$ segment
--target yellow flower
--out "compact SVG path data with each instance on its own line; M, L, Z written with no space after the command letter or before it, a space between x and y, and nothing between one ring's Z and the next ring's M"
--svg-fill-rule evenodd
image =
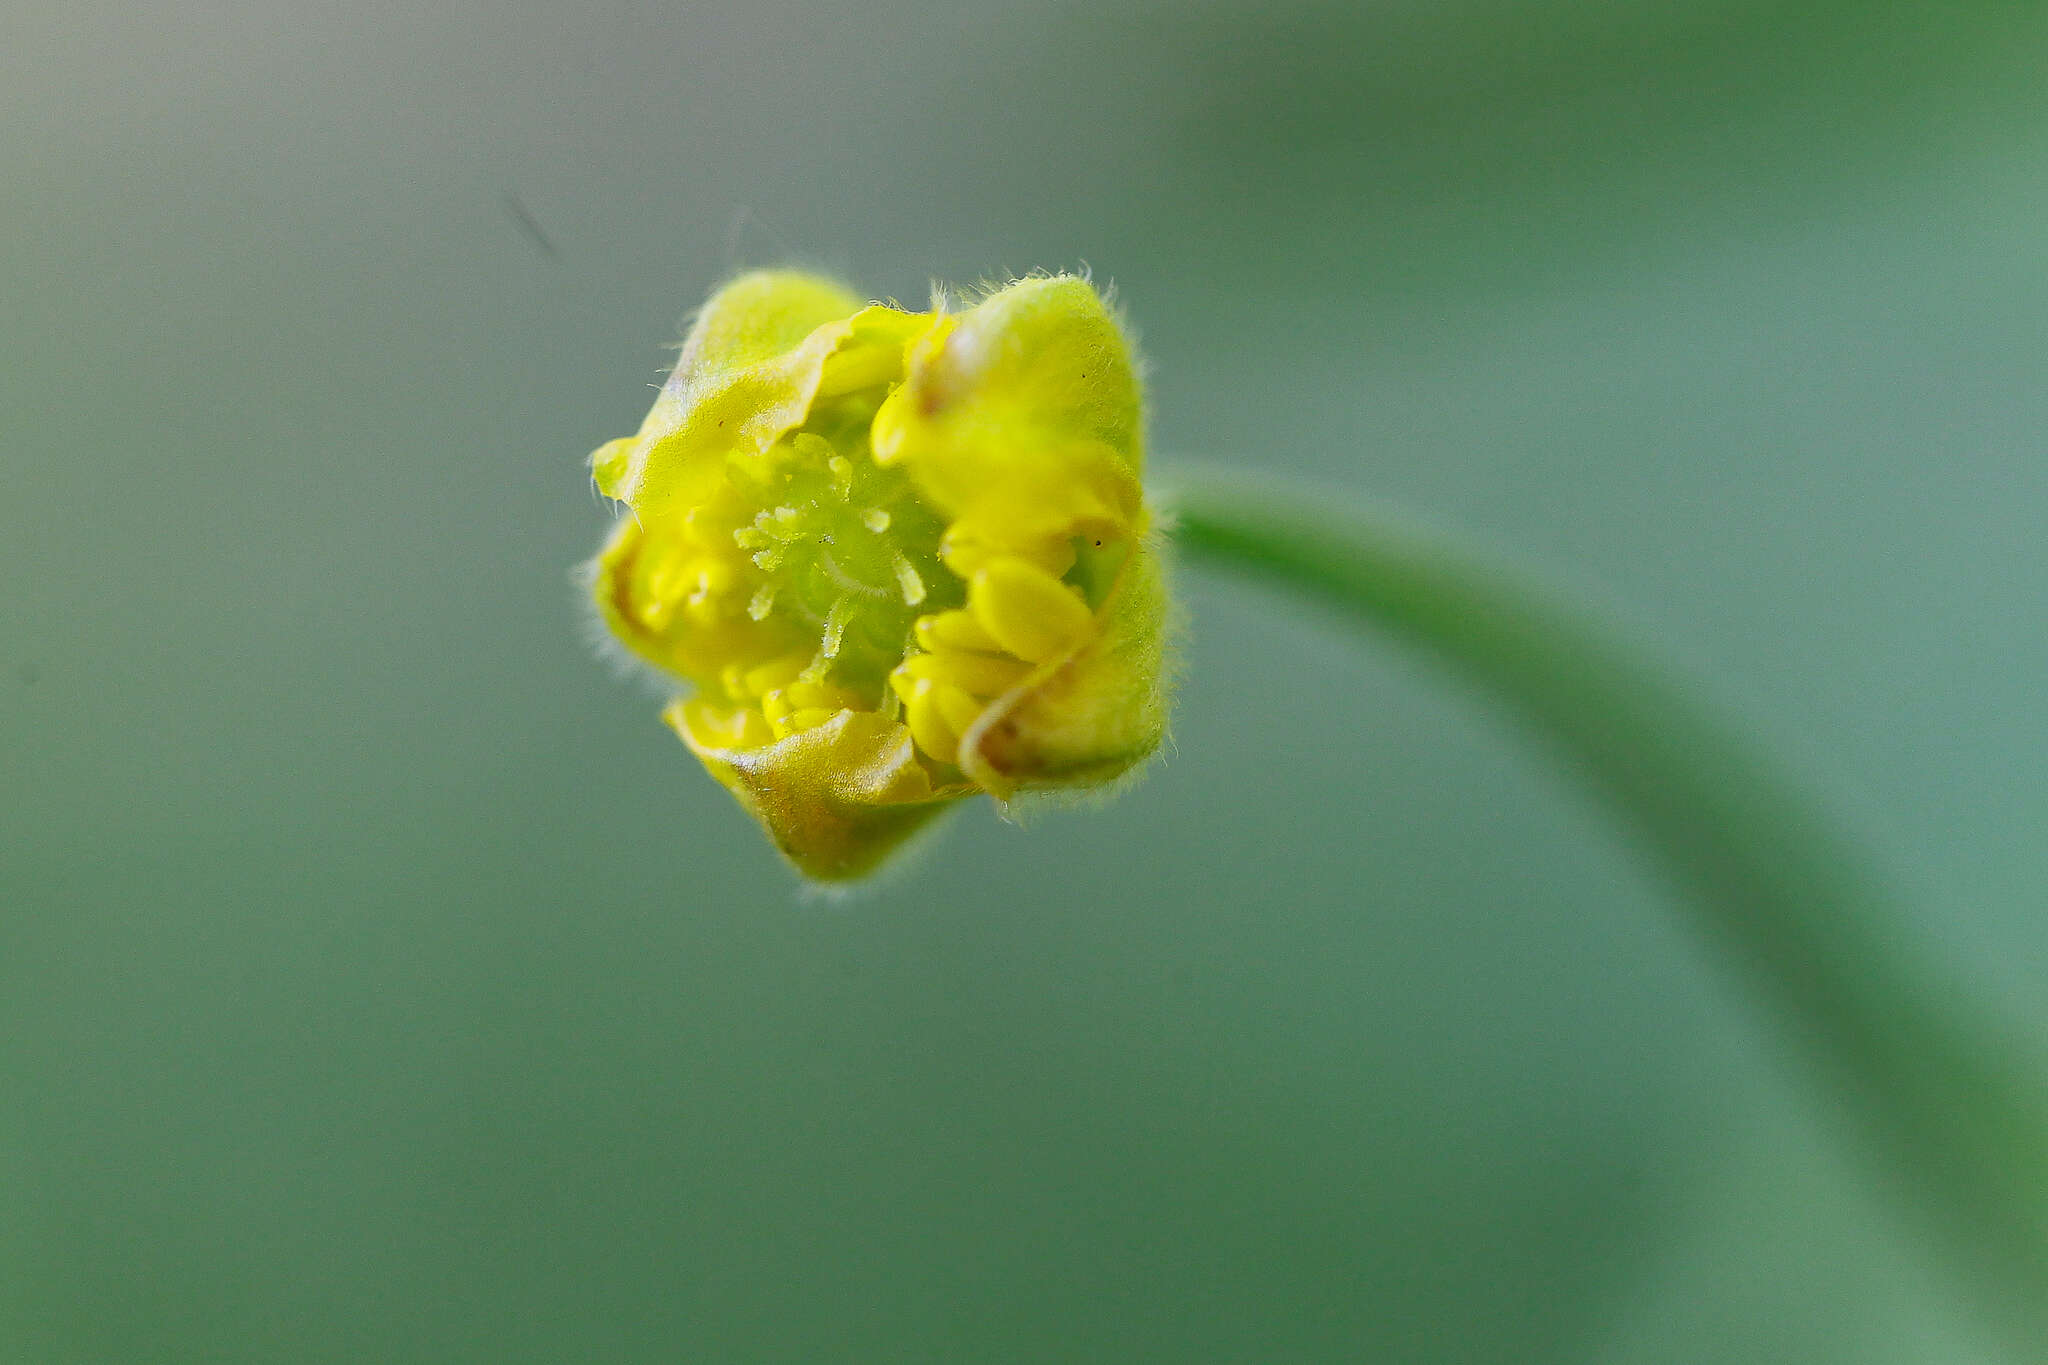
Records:
M830 881L861 876L949 804L983 791L1005 804L1022 792L1100 787L1154 752L1166 724L1162 672L1165 593L1141 488L1141 403L1131 353L1116 321L1088 281L1064 275L1019 280L963 310L916 313L862 302L835 282L788 271L740 276L709 300L639 434L602 445L590 458L598 489L628 507L594 566L594 595L607 627L639 658L695 688L663 717L805 875Z

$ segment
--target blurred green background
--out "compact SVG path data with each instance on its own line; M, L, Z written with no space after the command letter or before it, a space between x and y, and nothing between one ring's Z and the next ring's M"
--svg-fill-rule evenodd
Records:
M1183 574L1191 626L1175 753L1115 806L1013 829L975 808L902 877L851 904L805 903L760 836L656 721L657 698L595 662L568 572L604 531L581 457L636 424L688 309L736 266L803 261L914 302L929 283L1085 263L1120 290L1153 364L1154 450L1312 476L1412 504L1622 601L1880 844L1945 943L2015 1009L2043 1018L2048 557L2048 11L1995 3L1198 3L362 5L31 3L0 41L0 774L0 1359L23 1362L806 1361L1963 1362L1992 1359L1956 1294L1866 1182L1837 1121L1607 817L1509 727L1428 668L1242 587Z

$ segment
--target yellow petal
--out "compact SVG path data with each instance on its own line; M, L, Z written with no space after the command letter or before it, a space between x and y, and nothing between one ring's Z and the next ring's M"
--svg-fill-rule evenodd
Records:
M670 383L684 391L720 374L780 359L823 324L844 320L861 308L863 301L836 281L795 271L753 271L738 276L716 291L694 318Z
M591 458L600 491L645 513L685 512L715 482L722 459L733 450L763 452L804 421L842 347L851 352L846 363L862 374L886 374L925 319L883 306L862 307L857 297L835 282L796 272L779 271L744 274L719 291L698 315L676 366L635 437L603 444Z
M1018 281L911 341L907 377L874 419L874 449L878 461L904 463L933 502L973 538L1015 541L1065 535L1076 523L1095 520L1128 527L1139 517L1143 416L1131 346L1091 283L1063 275Z
M629 650L698 689L665 711L667 721L806 876L828 880L861 876L953 801L985 790L1002 802L1035 790L1095 786L1130 770L1156 749L1165 728L1165 594L1140 489L1142 426L1134 361L1116 320L1088 282L1064 275L1018 282L960 313L917 314L868 305L834 282L791 272L759 272L732 281L699 314L679 362L636 435L600 445L591 462L600 489L630 506L595 565L591 587L606 626Z
M767 829L781 851L805 876L822 881L849 880L869 871L971 788L935 789L925 768L917 761L906 726L870 712L840 711L821 723L760 747L734 747L720 709L698 699L672 703L663 717L705 765Z
M1031 682L995 700L961 739L958 762L969 779L1004 800L1022 790L1084 788L1109 782L1138 766L1154 753L1165 734L1170 676L1167 643L1169 605L1158 548L1142 542L1122 562L1088 638L1069 655L1036 671Z
M639 658L665 672L686 679L718 678L729 660L758 658L785 653L789 646L782 625L755 621L742 613L705 622L693 621L687 631L665 630L661 589L667 583L669 610L685 609L694 585L660 571L659 559L679 553L676 541L652 536L633 516L619 519L606 546L591 567L591 593L601 619L612 636Z

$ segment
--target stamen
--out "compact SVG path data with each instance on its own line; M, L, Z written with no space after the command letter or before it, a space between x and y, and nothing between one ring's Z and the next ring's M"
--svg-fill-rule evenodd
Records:
M968 610L953 610L918 618L914 625L914 639L924 649L934 653L946 650L1000 653L1003 649Z
M1030 673L1032 667L1021 660L1006 656L957 652L912 654L897 669L908 677L952 685L974 695L992 697L1007 691Z
M953 763L958 757L959 736L946 721L934 694L936 686L929 682L920 682L904 697L906 712L905 721L918 747L940 762Z
M810 660L808 656L801 654L789 654L747 670L742 680L746 695L757 698L771 691L787 687L801 677Z
M753 595L748 606L748 616L757 621L765 620L773 610L777 589L775 584L763 584Z
M868 508L861 513L861 520L868 530L876 534L884 533L890 528L891 516L887 511L879 508Z
M956 687L941 684L934 688L933 695L941 716L952 730L964 736L971 729L983 710L983 703Z
M975 573L970 584L969 607L978 624L1009 653L1032 664L1046 661L1077 645L1092 629L1092 614L1078 592L1042 568L1019 556L993 559Z

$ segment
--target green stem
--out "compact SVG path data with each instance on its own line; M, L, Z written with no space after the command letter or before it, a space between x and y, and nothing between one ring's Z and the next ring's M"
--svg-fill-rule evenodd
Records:
M1515 713L1599 792L1680 885L1699 925L1731 960L1753 996L1834 1083L1896 1193L1930 1221L1968 1280L2035 1352L2048 1342L2048 1069L1941 959L1857 846L1838 833L1780 768L1592 609L1441 533L1348 499L1285 493L1254 477L1185 477L1167 502L1183 552L1216 567L1265 579L1427 651Z

